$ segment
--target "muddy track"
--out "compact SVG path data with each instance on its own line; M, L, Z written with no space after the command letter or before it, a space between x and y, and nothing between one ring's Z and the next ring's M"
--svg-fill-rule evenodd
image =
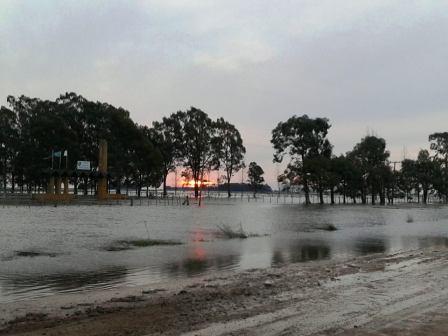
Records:
M29 317L23 316L7 321L1 334L14 335L106 335L306 335L417 335L431 330L431 334L447 335L448 317L444 307L448 305L448 251L421 250L392 255L373 255L354 259L348 262L324 262L317 264L291 265L280 268L225 274L217 277L196 279L187 284L177 285L153 294L116 297L80 308L79 304L61 314L59 310L44 304Z

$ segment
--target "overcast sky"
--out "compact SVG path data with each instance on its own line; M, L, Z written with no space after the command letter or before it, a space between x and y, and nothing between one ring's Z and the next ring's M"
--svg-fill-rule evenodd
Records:
M316 0L223 0L207 1L177 0L93 1L0 0L0 103L5 104L7 95L24 95L54 100L61 92L74 91L92 100L104 101L128 109L136 122L148 125L165 115L194 106L202 109L213 118L221 116L235 124L241 132L247 148L247 162L255 160L266 170L268 182L275 187L276 166L272 162L271 129L294 114L329 118L332 126L329 136L336 154L345 153L368 132L385 138L394 160L401 160L405 151L408 157L414 157L417 151L428 146L428 134L435 131L448 131L448 1Z

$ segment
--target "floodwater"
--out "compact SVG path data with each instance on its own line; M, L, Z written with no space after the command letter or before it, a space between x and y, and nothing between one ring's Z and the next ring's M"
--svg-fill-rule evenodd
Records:
M108 206L75 206L41 207L10 206L0 207L0 303L49 295L55 293L84 291L95 288L111 288L124 285L130 286L155 283L166 280L208 274L216 270L240 270L327 259L342 259L366 254L398 251L428 247L439 249L448 247L448 207L423 207L321 206L282 205L239 200L206 201L204 206L154 205L130 206L126 205ZM152 239L179 240L183 245L142 247L118 251L107 251L107 247L118 240L137 239L147 239L148 235ZM217 226L229 225L237 229L241 226L246 231L260 236L246 239L222 239L216 235ZM325 231L320 228L330 224L336 225L338 231Z

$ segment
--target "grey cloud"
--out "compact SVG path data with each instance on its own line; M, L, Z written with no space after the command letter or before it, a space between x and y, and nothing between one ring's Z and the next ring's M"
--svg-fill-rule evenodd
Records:
M248 148L247 161L255 160L266 168L269 182L274 186L276 168L272 163L272 149L269 142L271 129L279 122L294 114L329 117L333 125L330 135L336 153L346 152L371 128L388 141L393 157L400 158L405 145L413 156L418 148L427 146L427 134L448 125L446 88L448 84L448 46L445 39L448 29L448 4L441 1L308 1L229 0L225 1L152 0L144 1L11 1L3 0L0 4L0 89L3 99L9 94L24 94L52 99L64 91L75 91L92 99L102 100L127 108L137 122L149 124L164 115L193 105L205 110L213 117L223 116L241 129Z

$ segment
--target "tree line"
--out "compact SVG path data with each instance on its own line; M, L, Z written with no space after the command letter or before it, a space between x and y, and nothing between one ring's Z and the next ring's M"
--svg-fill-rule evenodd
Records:
M289 186L298 185L303 189L306 204L310 204L310 191L318 192L320 204L324 204L324 194L329 192L332 205L335 201L334 196L336 192L344 197L342 202L346 203L348 197L354 204L358 198L365 205L369 196L373 205L378 199L380 204L393 203L394 198L416 194L419 202L427 203L429 194L433 194L446 202L448 198L448 132L430 134L429 138L430 146L429 150L421 149L416 160L404 159L401 163L399 171L389 160L390 154L386 147L386 141L382 138L372 135L367 135L348 152L344 155L333 155L333 147L327 137L328 131L331 126L327 118L311 118L305 115L291 117L286 122L281 122L273 129L271 141L275 149L274 162L282 162L286 156L289 161L286 170L278 178L279 182L285 183Z
M193 107L186 111L179 111L153 123L152 127L137 124L131 119L128 110L105 103L90 101L75 93L65 93L54 101L23 97L7 96L8 106L0 106L0 170L3 176L4 190L9 185L13 193L17 187L22 191L39 191L45 189L49 174L59 174L69 176L76 194L79 188L87 195L88 188L94 189L98 172L94 170L90 172L80 172L75 170L76 161L90 161L93 167L98 166L98 141L103 138L110 144L108 149L109 175L109 185L119 193L125 188L134 187L139 197L143 188L162 186L166 196L166 180L169 173L179 166L184 168L183 175L195 180L195 194L197 198L204 177L210 170L219 169L225 173L225 179L230 196L230 180L244 165L245 148L240 134L236 127L222 118L213 121L205 112ZM60 155L63 151L67 156ZM58 154L56 159L54 153Z
M97 171L84 172L74 169L76 161L90 161L96 168L99 139L105 139L110 144L108 153L109 163L108 176L109 186L119 194L133 186L139 196L144 188L163 186L163 194L166 195L167 176L178 167L184 168L182 174L186 179L194 181L195 197L199 196L203 179L213 170L220 170L230 198L230 183L233 176L245 166L244 158L246 152L240 132L235 126L222 118L212 120L203 110L193 107L185 111L179 111L152 123L150 127L135 123L127 110L106 103L91 101L75 93L65 93L53 101L35 98L7 96L7 106L0 106L0 171L3 176L3 188L10 186L12 193L17 188L27 192L45 190L48 177L52 174L69 176L75 192L87 194L90 187L94 191L98 175ZM429 136L430 150L421 150L416 160L405 159L400 164L400 170L390 163L385 139L368 134L346 154L337 156L333 152L333 146L327 137L331 125L327 118L312 118L304 116L293 116L273 129L271 141L274 148L274 162L288 161L287 168L277 179L288 187L298 186L305 195L306 203L310 204L310 192L316 192L322 204L326 193L330 195L331 203L335 202L335 194L342 195L344 204L349 198L355 203L359 198L363 204L370 198L373 205L378 199L380 204L392 203L394 198L414 194L426 204L429 195L434 195L446 201L448 197L448 133L434 133ZM263 169L252 161L248 166L248 182L255 194L264 182Z

